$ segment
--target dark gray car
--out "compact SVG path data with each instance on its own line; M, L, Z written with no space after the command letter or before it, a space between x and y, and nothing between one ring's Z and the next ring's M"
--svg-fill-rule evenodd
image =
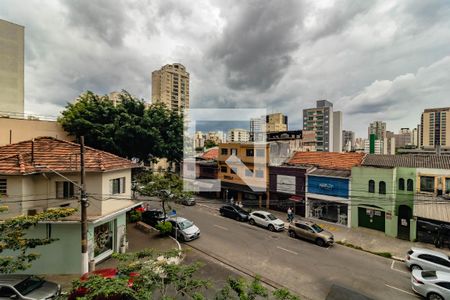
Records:
M11 299L22 300L45 300L56 299L61 292L61 288L59 284L53 283L34 276L26 275L0 275L0 299L2 300L6 299L11 300Z

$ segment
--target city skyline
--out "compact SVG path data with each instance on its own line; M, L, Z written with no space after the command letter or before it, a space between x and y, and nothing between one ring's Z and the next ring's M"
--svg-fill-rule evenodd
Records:
M40 4L44 13L33 10L33 4L22 6L13 1L3 1L0 5L0 18L25 27L25 112L43 115L58 115L65 105L87 89L102 94L123 89L148 101L151 97L151 72L168 63L182 63L191 73L191 108L214 107L264 108L289 115L289 128L301 128L302 109L313 107L316 100L326 99L334 103L335 109L343 112L343 129L355 131L357 136L365 136L364 131L370 121L381 120L386 121L390 130L396 132L403 127L413 128L420 123L420 115L425 108L446 107L450 94L448 70L450 66L450 46L447 42L450 38L448 14L450 10L449 2L437 1L427 4L420 2L390 3L376 2L356 4L350 2L328 1L227 3L208 1L193 4L186 2L163 2L139 3L124 1L117 4L97 2L75 3L67 1Z

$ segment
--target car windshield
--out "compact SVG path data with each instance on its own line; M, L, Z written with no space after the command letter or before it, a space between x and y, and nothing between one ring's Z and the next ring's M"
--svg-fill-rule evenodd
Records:
M267 217L271 220L276 220L277 219L274 215L270 214L268 214Z
M427 279L432 278L436 278L436 271L422 271L421 274L423 278Z
M323 230L320 226L316 224L312 224L311 226L315 232L319 233L323 231Z
M184 220L184 221L178 223L180 228L181 229L183 230L188 228L192 226L193 226L193 222L192 222L188 220Z
M246 213L248 212L243 209L237 206L233 207L235 208L237 212L242 213Z
M14 286L15 288L20 294L25 295L29 294L29 293L43 285L44 281L36 277L30 277Z

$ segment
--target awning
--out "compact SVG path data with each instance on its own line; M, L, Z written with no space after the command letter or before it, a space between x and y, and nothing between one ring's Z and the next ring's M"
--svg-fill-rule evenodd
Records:
M288 199L295 202L300 202L304 201L303 197L295 195L292 196Z

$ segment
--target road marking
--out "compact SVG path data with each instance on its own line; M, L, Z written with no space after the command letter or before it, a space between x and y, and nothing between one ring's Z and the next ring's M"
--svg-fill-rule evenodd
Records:
M394 268L395 262L397 262L393 260L391 266L391 270L393 270L401 273L408 274L410 273L405 271L404 271Z
M393 289L407 294L410 295L417 297L417 295L415 294L404 290L393 286L391 286L387 284L384 285L386 286Z
M214 225L214 226L223 230L229 231L228 230L228 228L218 225Z
M286 249L282 247L277 246L277 248L285 251L295 255L298 255L298 253L294 251L287 249Z

